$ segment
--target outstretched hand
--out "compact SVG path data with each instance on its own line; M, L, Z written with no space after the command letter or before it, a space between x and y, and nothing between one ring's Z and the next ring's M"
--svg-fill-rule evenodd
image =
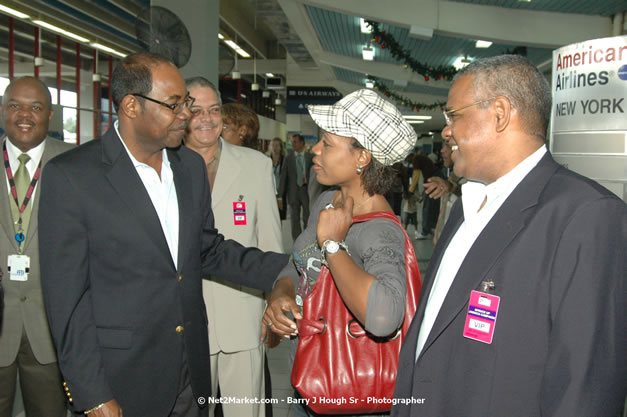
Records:
M295 320L303 319L299 308L295 301L295 297L294 284L290 278L283 278L276 283L274 289L268 297L268 305L264 313L261 325L261 341L265 340L268 329L277 334L284 337L294 336L298 334L297 326L295 322L285 315L285 312L291 312Z

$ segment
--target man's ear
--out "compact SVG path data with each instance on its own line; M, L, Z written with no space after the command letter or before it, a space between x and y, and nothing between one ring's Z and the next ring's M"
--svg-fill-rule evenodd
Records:
M119 107L118 113L122 116L122 114L128 118L133 119L137 117L144 111L142 105L136 97L132 95L126 95L122 100Z
M504 96L497 96L493 103L494 109L496 116L496 129L498 133L502 133L507 127L510 123L512 115L512 113L514 110L508 98Z

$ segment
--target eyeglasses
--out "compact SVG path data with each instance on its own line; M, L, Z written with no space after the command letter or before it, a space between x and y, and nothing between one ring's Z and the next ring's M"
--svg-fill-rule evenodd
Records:
M459 111L470 107L476 105L494 100L497 96L487 99L480 100L448 111L443 111L443 114L447 125L450 126L452 125L452 120L450 116L455 113Z
M179 114L185 108L189 108L194 104L195 98L190 96L188 92L183 101L184 102L178 103L170 104L151 98L141 94L131 94L131 95L142 98L147 100L161 105L165 107L170 109L174 114Z

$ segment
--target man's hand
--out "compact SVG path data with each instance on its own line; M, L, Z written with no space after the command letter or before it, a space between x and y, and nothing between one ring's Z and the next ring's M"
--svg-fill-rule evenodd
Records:
M106 402L103 407L99 408L100 409L94 411L87 416L92 417L123 417L122 409L116 400L112 398L112 400Z
M278 207L279 210L283 210L283 200L281 199L277 199L277 203Z
M317 226L317 238L319 246L322 247L322 244L327 240L331 240L339 242L344 240L352 223L354 202L352 197L347 196L343 208L342 206L330 208L321 211L319 215L319 220Z
M291 312L296 320L302 319L299 306L295 303L295 295L294 284L290 278L281 278L276 284L274 289L270 294L268 298L268 305L264 313L261 325L261 341L265 340L268 329L277 334L284 337L294 336L298 334L297 326L295 322L289 319L283 312Z
M449 192L450 183L446 180L439 177L430 177L424 184L425 193L432 199L437 199L443 196L444 194Z

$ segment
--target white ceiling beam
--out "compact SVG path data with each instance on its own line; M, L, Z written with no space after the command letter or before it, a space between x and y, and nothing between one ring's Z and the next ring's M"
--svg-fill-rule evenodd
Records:
M426 29L432 29L438 33L456 37L487 40L499 43L552 48L586 40L611 36L612 21L609 17L515 9L436 0L396 0L383 7L380 0L304 0L309 5L351 15L408 28L419 26Z
M373 61L365 61L360 58L354 58L327 52L323 52L318 55L321 63L353 71L371 75L389 80L403 80L418 85L440 88L444 89L443 95L446 95L448 88L450 88L451 82L444 80L433 80L425 81L423 76L403 67L399 64L394 64L381 62Z
M256 73L262 75L266 73L281 74L285 74L287 71L287 64L286 59L257 59L256 66ZM238 59L238 71L242 74L253 74L254 70L254 65L253 60L249 59Z

